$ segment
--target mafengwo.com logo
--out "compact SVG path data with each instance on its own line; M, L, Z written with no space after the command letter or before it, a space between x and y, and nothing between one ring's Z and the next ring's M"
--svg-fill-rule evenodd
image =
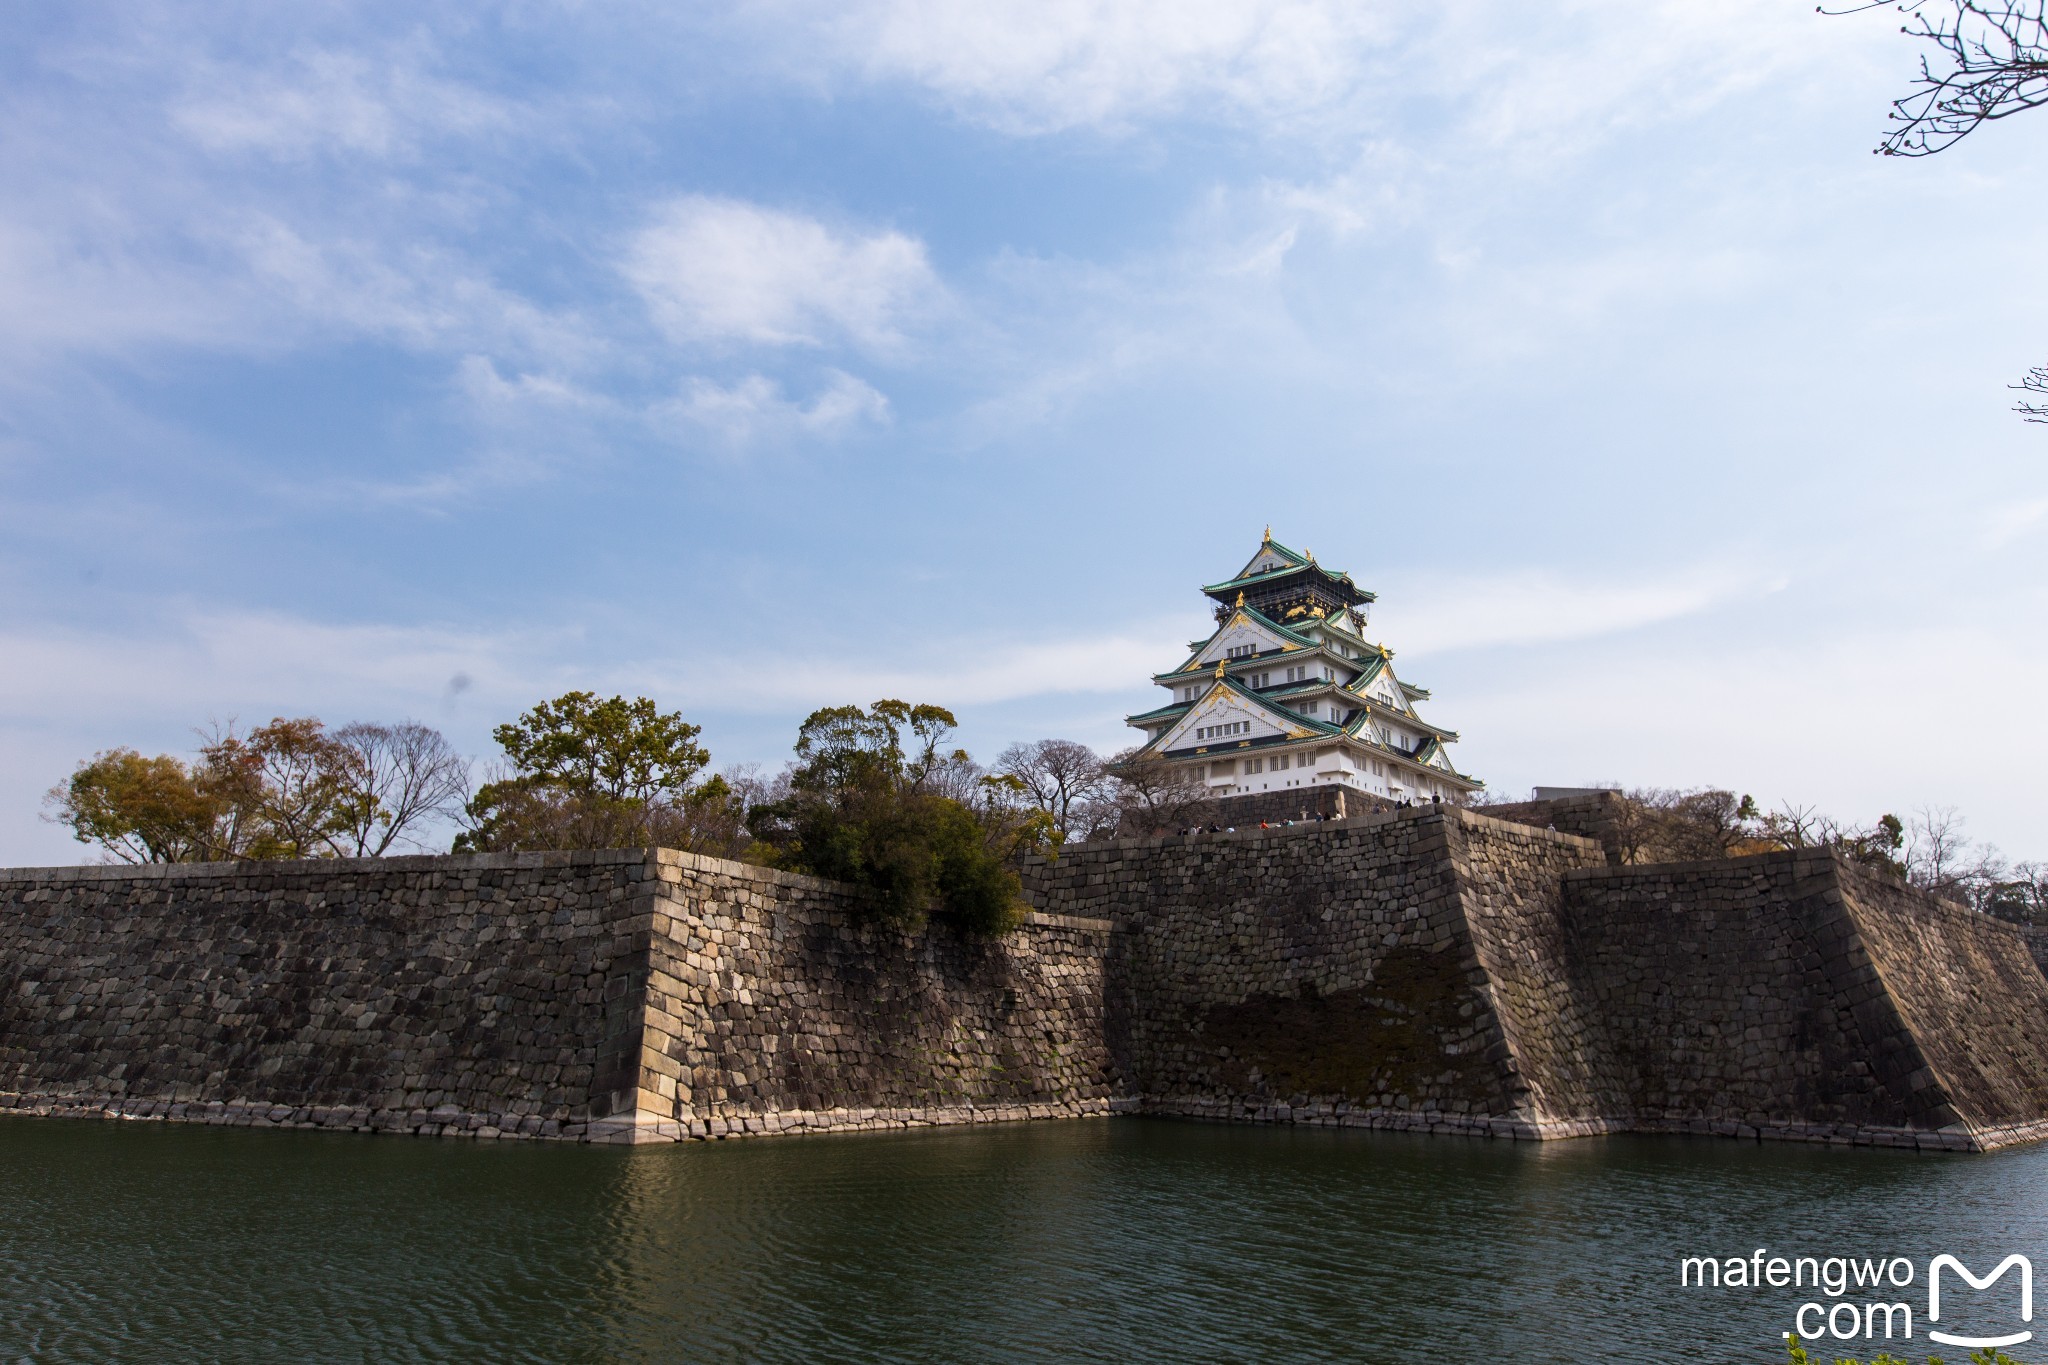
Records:
M1786 1290L1789 1325L1782 1335L1802 1341L1902 1341L1915 1339L1918 1328L1930 1342L1990 1352L2032 1341L2033 1271L2029 1257L2011 1253L1981 1276L1953 1254L1935 1255L1921 1268L1908 1258L1774 1256L1761 1247L1746 1258L1683 1257L1680 1267L1681 1286L1692 1290ZM1814 1295L1803 1302L1792 1302L1800 1290Z

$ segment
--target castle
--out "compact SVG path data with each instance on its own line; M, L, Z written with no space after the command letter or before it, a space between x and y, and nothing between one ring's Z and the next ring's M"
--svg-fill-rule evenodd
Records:
M1424 720L1415 708L1430 692L1395 677L1392 650L1366 639L1367 614L1375 594L1357 587L1348 573L1325 570L1310 552L1297 552L1272 540L1270 525L1253 557L1230 579L1201 589L1215 604L1216 628L1178 666L1151 679L1171 695L1167 704L1126 719L1146 735L1136 758L1159 759L1185 771L1218 797L1330 784L1399 802L1457 800L1484 785L1454 768L1447 751L1458 734Z

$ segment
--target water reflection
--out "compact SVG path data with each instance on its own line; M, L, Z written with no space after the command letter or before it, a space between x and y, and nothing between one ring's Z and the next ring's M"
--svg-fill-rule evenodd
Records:
M1764 1361L1800 1295L1679 1289L1679 1256L1773 1254L1959 1255L1985 1263L2016 1250L2048 1263L2048 1148L1965 1158L1682 1139L1607 1139L1543 1145L1116 1120L619 1150L0 1119L0 1357L63 1360L210 1358L772 1361L1338 1360L1687 1358Z

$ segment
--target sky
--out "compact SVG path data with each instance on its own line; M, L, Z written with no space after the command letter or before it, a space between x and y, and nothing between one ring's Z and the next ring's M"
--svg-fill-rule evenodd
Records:
M1824 17L1806 0L1383 0L617 3L174 5L127 1L0 8L0 865L82 862L92 855L44 816L43 794L100 749L189 752L209 722L422 720L488 761L491 727L569 688L649 696L702 726L715 763L778 767L810 708L894 696L951 706L975 754L1050 735L1114 749L1208 617L1199 590L1247 561L1265 529L1379 594L1371 623L1469 771L1499 791L1593 782L1730 788L1860 819L1948 804L2011 855L2048 856L2048 737L2035 700L2048 665L2048 430L2014 417L2007 385L2048 359L2039 225L2048 221L2048 113L2011 120L1921 161L1870 154L1918 56L1890 13Z

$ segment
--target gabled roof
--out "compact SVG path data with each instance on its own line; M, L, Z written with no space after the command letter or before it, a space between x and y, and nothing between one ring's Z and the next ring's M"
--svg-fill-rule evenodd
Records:
M1458 771L1452 763L1444 744L1436 736L1431 736L1411 755L1415 762L1432 767L1441 759L1441 769L1462 780L1483 787L1484 784Z
M1284 642L1303 649L1318 648L1322 643L1312 637L1280 623L1249 607L1236 607L1231 617L1225 619L1209 637L1199 642L1191 642L1191 651L1187 659L1173 671L1153 675L1153 681L1162 683L1194 673L1213 671L1214 663L1201 664L1200 657L1236 619L1239 613L1256 625L1271 631ZM1233 665L1250 661L1246 659L1226 661ZM1262 658L1267 656L1259 655L1249 658Z
M1307 731L1307 736L1295 735L1292 739L1314 736L1332 736L1344 733L1341 726L1302 716L1242 685L1235 679L1226 677L1218 682L1196 702L1185 704L1188 711L1213 697L1218 688L1266 713L1285 730ZM1150 753L1167 739L1174 727L1169 726L1140 750L1140 754ZM1163 749L1159 752L1181 752Z
M1205 586L1201 591L1219 600L1227 600L1230 595L1248 588L1285 580L1291 577L1319 577L1330 583L1339 596L1354 603L1374 601L1374 594L1357 587L1348 573L1328 571L1314 561L1312 554L1296 552L1273 541L1268 534L1254 555L1233 578L1222 583ZM1259 558L1269 553L1284 561L1287 567L1256 573L1248 572Z
M1363 689L1377 679L1378 675L1387 668L1387 662L1384 656L1360 661L1361 670L1357 678L1345 685L1346 690L1363 695Z
M1390 712L1381 704L1375 714L1392 714L1406 727L1422 730L1427 738L1436 738L1448 742L1456 742L1459 737L1458 733L1436 725L1409 712ZM1367 710L1371 712L1373 699L1367 698Z
M1391 651L1386 650L1384 646L1369 641L1358 631L1336 624L1333 618L1319 618L1319 628L1329 633L1337 635L1357 644L1373 656L1384 658L1391 657Z
M1235 578L1244 579L1251 576L1252 567L1263 557L1271 554L1283 560L1291 567L1303 567L1313 562L1310 558L1273 540L1268 529L1259 548L1238 572ZM1257 575L1262 578L1267 575Z
M1177 702L1156 708L1150 711L1127 716L1126 723L1133 725L1142 725L1164 719L1176 718L1193 707L1194 702Z

